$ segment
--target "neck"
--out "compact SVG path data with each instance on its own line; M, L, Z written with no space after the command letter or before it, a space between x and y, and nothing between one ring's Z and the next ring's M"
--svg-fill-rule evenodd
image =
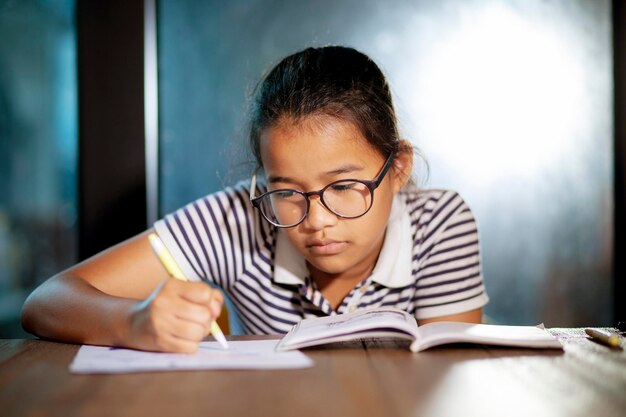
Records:
M345 271L338 273L328 273L317 268L307 262L307 265L313 279L322 293L326 289L335 286L343 286L350 285L350 290L358 283L370 275L375 265L375 261L373 264L359 265L358 269L355 268L349 271Z
M340 305L343 300L357 284L369 276L372 272L377 262L378 258L383 242L381 241L374 250L375 256L371 256L370 259L366 259L348 270L337 273L328 273L317 268L313 265L307 262L307 266L313 280L326 299L335 310Z
M339 306L343 300L357 284L370 275L373 269L373 265L358 271L353 271L334 274L330 274L320 270L309 264L308 266L312 278L323 295L330 305L335 311Z

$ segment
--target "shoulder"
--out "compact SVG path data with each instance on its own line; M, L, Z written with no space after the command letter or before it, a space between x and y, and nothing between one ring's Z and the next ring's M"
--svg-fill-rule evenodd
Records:
M405 188L401 191L412 224L425 224L434 222L439 223L443 220L464 215L468 215L473 217L470 207L462 196L457 191L446 189L424 189L413 186Z
M201 205L214 205L216 204L225 207L235 205L244 207L249 205L249 201L251 182L247 180L238 182L232 186L228 186L220 190L204 196L186 205L186 206L182 208Z
M248 223L253 209L249 200L250 190L250 181L241 181L233 185L201 197L164 216L162 220L169 224L175 224L188 223L204 225L210 223L216 225L222 225L234 222L243 222Z
M250 181L243 181L193 201L157 221L154 226L160 236L179 252L176 261L189 265L184 272L197 278L206 277L225 287L229 286L241 276L249 260L258 255L265 259L272 259L274 236L271 229L261 220L250 202Z
M419 253L421 257L436 245L445 242L450 245L478 241L478 226L471 210L466 202L457 191L444 189L411 189L404 194L407 213L410 220L414 250Z

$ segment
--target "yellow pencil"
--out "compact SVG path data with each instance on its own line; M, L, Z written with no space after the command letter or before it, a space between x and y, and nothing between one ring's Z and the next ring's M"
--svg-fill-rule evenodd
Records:
M593 338L593 339L610 347L616 349L622 349L621 343L622 337L614 333L605 330L599 329L589 328L585 328L586 334Z
M188 281L171 254L167 249L159 237L155 233L151 233L148 237L153 250L169 274L174 278L183 281ZM211 333L224 349L228 349L228 345L225 337L219 326L215 320L213 320L210 329Z

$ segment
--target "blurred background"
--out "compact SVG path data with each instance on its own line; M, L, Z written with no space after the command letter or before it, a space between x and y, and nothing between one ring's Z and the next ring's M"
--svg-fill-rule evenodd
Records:
M77 163L78 125L77 102L76 33L74 5L72 1L18 1L0 0L0 336L21 335L18 317L24 298L35 286L61 269L77 261Z
M614 25L624 14L618 0L486 0L400 1L348 0L288 1L266 0L196 1L152 0L140 1L0 0L0 315L0 337L22 337L18 319L21 303L33 287L62 269L148 227L155 219L191 201L251 175L246 140L248 98L262 74L284 56L309 46L337 44L355 47L372 57L386 74L394 94L402 134L423 152L425 161L414 172L422 187L456 189L470 203L480 227L484 277L491 301L484 312L493 323L559 326L612 325L623 316L623 264L619 257L623 244L624 153L623 102L624 75L617 70L623 59L624 34Z

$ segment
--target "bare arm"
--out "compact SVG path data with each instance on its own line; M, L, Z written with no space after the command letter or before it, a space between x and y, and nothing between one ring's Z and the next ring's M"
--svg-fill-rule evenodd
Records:
M450 315L431 318L418 320L418 325L423 325L431 322L442 321L451 321L473 323L482 323L482 307L477 309L462 313Z
M223 298L219 291L210 289L205 283L187 283L169 279L166 272L152 252L147 237L148 231L113 247L51 278L35 290L25 302L22 313L22 323L26 330L41 337L81 343L122 346L144 349L188 352L196 349L200 340L208 334L211 320L219 315Z

